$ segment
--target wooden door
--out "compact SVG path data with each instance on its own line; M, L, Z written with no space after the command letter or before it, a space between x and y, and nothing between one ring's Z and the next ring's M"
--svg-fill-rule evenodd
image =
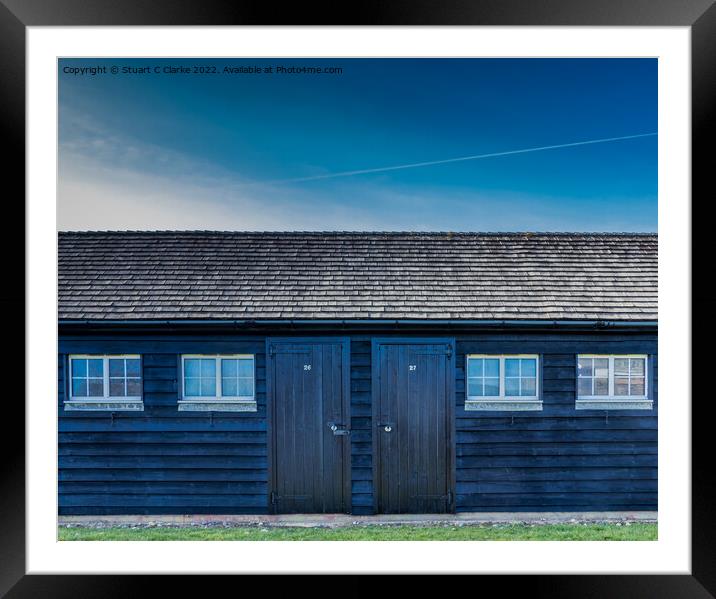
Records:
M443 343L398 343L382 342L377 345L377 381L374 381L376 408L374 412L376 462L375 467L377 508L380 513L442 513L452 511L451 466L452 462L451 405L452 345Z
M348 511L350 502L350 458L348 392L348 350L345 342L277 341L269 341L269 388L272 418L272 490L270 499L274 513L335 513Z

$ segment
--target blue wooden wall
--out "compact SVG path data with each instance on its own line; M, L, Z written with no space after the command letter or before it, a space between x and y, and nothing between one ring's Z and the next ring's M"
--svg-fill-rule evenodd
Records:
M106 334L89 336L61 335L59 351L59 505L61 514L267 513L268 491L265 336L220 335L216 336ZM655 334L604 334L456 334L456 507L457 511L541 511L657 509L657 343ZM255 353L258 412L254 413L202 413L177 411L178 357L181 353L224 353ZM144 412L66 412L63 407L67 353L139 353L143 356ZM537 353L541 355L543 412L465 412L464 354L469 353ZM575 410L576 353L649 353L653 411ZM371 334L351 336L352 512L365 515L373 511L371 424Z
M456 511L496 511L655 510L657 506L657 344L655 336L564 335L506 336L498 340L485 337L457 337L456 420L456 445ZM538 353L541 358L543 411L514 413L465 411L465 353ZM649 385L654 403L654 410L575 410L576 380L576 357L577 353L648 353L651 372Z
M351 413L352 487L352 502L354 514L373 514L373 472L372 449L371 358L371 337L352 337L351 344Z
M61 514L83 514L266 513L268 509L266 405L266 362L264 337L223 339L154 337L121 338L116 337L60 339L60 350L63 354L105 352L143 354L144 412L114 412L65 412L62 406L65 391L64 372L65 360L60 355L59 432L59 506ZM256 355L256 376L257 412L207 413L178 411L178 354L205 353L252 353Z

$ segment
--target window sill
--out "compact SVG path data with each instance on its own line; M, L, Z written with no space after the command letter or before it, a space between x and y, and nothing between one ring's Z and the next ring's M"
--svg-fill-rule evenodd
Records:
M497 400L465 400L465 411L542 411L542 400L537 399L529 400L522 400L501 399Z
M575 403L575 409L616 410L630 410L634 409L641 410L649 410L653 409L653 400L645 399L610 399L578 399Z
M230 400L226 399L204 400L187 400L185 399L178 402L178 407L179 411L220 411L243 412L257 412L257 402L254 400Z
M68 400L64 402L64 407L65 411L79 411L83 410L88 411L144 411L143 401L133 400L124 401L114 400L109 401L104 399L99 400Z

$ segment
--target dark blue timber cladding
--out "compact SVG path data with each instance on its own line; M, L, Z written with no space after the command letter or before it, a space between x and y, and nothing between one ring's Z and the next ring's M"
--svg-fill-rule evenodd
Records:
M157 514L190 513L197 514L268 513L265 337L177 336L129 336L117 334L90 338L61 336L59 348L59 514ZM64 410L66 355L73 353L137 353L142 355L144 384L144 412L68 412ZM183 353L223 353L255 353L257 412L180 412L177 408L179 377L178 356Z
M116 332L59 335L59 508L61 514L269 513L269 482L266 401L266 337L277 333L239 334L122 333ZM415 336L454 337L456 471L455 506L457 511L541 511L657 509L657 333L589 332L470 333L458 330L435 329ZM178 412L178 356L183 353L251 353L256 355L257 412ZM72 353L135 353L143 356L144 412L66 412L63 408L66 390L66 357ZM540 355L542 412L465 412L465 355L469 353L535 353ZM650 358L649 388L654 410L575 410L577 353L647 353ZM350 334L351 484L352 513L373 513L374 497L371 403L371 342L374 337L409 337L406 333L385 330ZM343 329L336 336L349 336Z
M351 344L351 429L352 495L352 510L354 514L373 514L373 494L374 488L373 481L371 383L371 336L366 336L352 337Z
M616 335L612 334L542 334L538 335L457 336L456 423L457 446L456 511L567 511L590 510L657 510L657 334ZM465 355L470 353L534 353L540 355L542 412L474 412L465 410ZM650 372L649 387L654 410L575 410L576 380L576 356L580 353L643 353L649 355Z

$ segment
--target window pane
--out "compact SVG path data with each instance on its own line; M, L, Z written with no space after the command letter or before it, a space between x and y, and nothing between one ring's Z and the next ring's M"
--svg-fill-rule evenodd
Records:
M484 395L490 397L499 396L499 378L485 378L484 381L485 388L484 391Z
M536 377L536 359L526 359L521 359L521 377Z
M505 377L516 377L520 376L519 366L520 360L518 359L505 359Z
M199 383L200 379L196 378L185 378L185 396L200 396L200 385Z
M87 359L88 367L88 376L93 377L103 377L103 359Z
M519 389L519 378L505 378L505 396L517 396L520 394Z
M87 373L87 360L83 359L73 359L71 364L72 368L71 367L73 377L86 377Z
M487 377L499 377L499 359L490 358L484 360L484 375Z
M115 397L120 397L125 396L124 382L125 378L110 378L110 388L109 392L110 396Z
M580 378L578 381L578 394L580 397L584 397L592 395L592 378Z
M628 386L629 381L628 377L615 377L614 382L614 391L615 395L619 396L623 396L628 395Z
M221 359L221 367L222 377L236 377L238 369L238 360L232 359Z
M88 379L89 388L88 386L88 395L92 397L100 397L104 395L103 386L103 378L96 379L96 378Z
M578 357L578 375L585 377L592 376L593 372L593 360L590 358L586 358ZM590 392L591 395L591 389Z
M237 361L238 363L238 377L254 377L254 370L253 366L254 360L252 359L241 359Z
M536 396L536 378L521 378L521 396Z
M629 358L615 358L614 361L615 375L623 374L628 374L629 370Z
M606 358L598 358L594 360L594 376L602 378L609 378L609 360Z
M237 379L232 377L233 378L222 378L222 396L237 396Z
M642 358L630 358L630 363L631 373L633 377L635 375L639 376L644 375L645 365L645 360Z
M483 390L482 379L468 379L468 396L472 397L481 396L483 395Z
M81 379L72 379L72 397L83 397L87 396L87 380L83 378Z
M472 358L468 360L468 376L474 377L475 376L483 376L483 360L476 358Z
M201 378L201 396L216 397L216 382L215 378Z
M140 359L126 359L126 377L141 377L141 372Z
M198 377L200 374L200 359L186 359L184 362L184 373L186 377Z
M127 396L132 397L141 397L141 378L131 378L127 380Z
M124 359L109 359L109 377L125 377L124 364Z
M644 378L641 377L631 378L630 385L630 395L641 396L645 395L645 389Z
M238 379L238 395L244 397L249 397L253 396L253 379L247 378Z
M608 395L609 391L609 385L608 378L595 378L594 381L594 396L604 396Z
M210 377L214 378L216 375L216 360L212 359L201 359L201 377Z

